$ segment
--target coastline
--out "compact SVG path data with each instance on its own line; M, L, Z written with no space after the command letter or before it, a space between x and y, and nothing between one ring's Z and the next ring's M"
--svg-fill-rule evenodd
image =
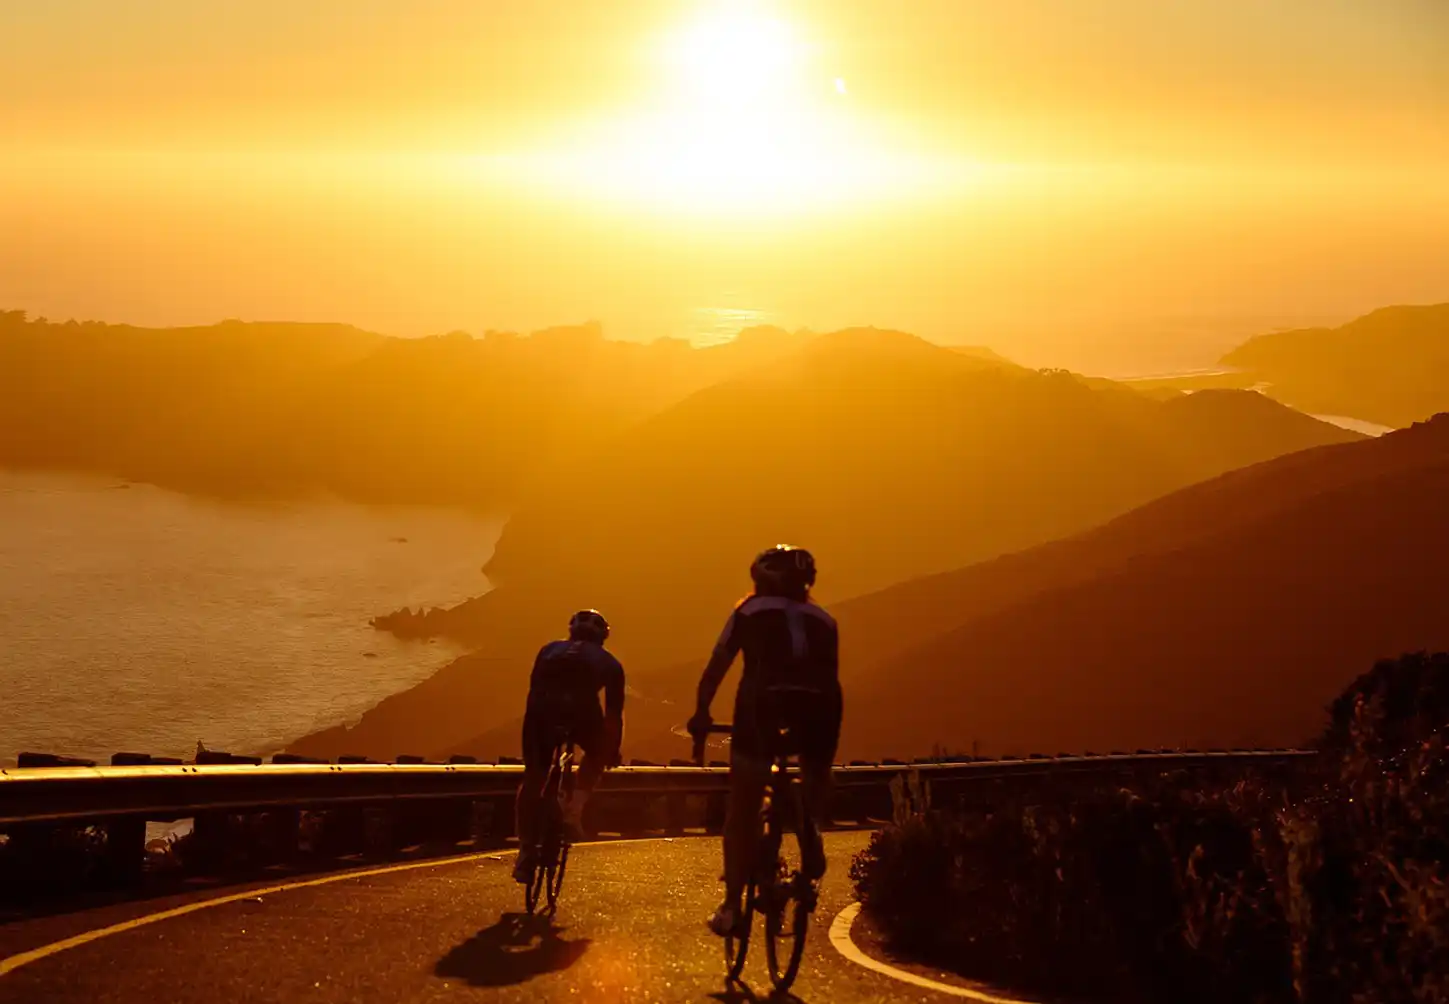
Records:
M191 757L198 739L213 749L252 755L273 753L315 730L355 722L381 701L434 675L467 650L446 639L408 641L369 627L369 616L392 599L447 606L490 589L480 570L503 524L452 508L360 504L328 497L222 501L137 482L120 491L116 479L93 472L0 468L0 617L8 645L0 679L8 698L0 712L0 757L10 763L20 751L47 752L106 762L117 751Z

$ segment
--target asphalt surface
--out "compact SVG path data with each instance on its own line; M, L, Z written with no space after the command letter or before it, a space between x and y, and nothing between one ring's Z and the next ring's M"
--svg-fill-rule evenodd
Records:
M37 1004L163 1004L233 1002L352 1004L486 1000L595 1002L749 1001L751 994L724 987L722 946L703 926L721 894L718 837L575 846L557 915L551 924L522 917L522 890L511 881L512 856L445 863L254 896L119 932L49 955L0 976L0 1002ZM826 936L832 918L851 901L847 871L850 858L868 839L862 832L827 835L830 864L793 997L805 1002L952 1000L856 966L837 953ZM7 925L0 950L9 954L189 901L185 898L118 911L114 908ZM759 926L744 979L761 1000L768 996L769 984ZM215 890L190 901L218 896Z

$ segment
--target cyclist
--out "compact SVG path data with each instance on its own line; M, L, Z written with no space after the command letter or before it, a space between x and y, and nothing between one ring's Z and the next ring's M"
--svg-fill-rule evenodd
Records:
M610 633L609 624L596 609L576 612L569 621L568 640L550 642L540 650L533 667L522 732L524 771L516 802L516 828L521 847L513 875L519 883L528 883L534 864L536 827L542 792L560 734L571 738L585 754L577 774L575 789L565 808L564 824L576 839L580 834L584 804L605 769L619 764L623 725L625 677L621 663L602 646ZM602 707L599 701L599 690L605 693Z
M724 836L725 899L708 923L711 930L721 937L736 933L757 842L759 813L780 729L789 728L789 752L798 756L806 818L800 832L801 872L812 881L820 879L826 867L821 831L827 805L831 766L838 742L843 703L838 676L838 634L835 620L809 597L817 574L814 559L806 549L781 545L758 554L750 569L755 590L737 605L726 624L699 682L696 711L687 728L697 739L711 725L710 705L737 653L744 652L744 665L736 696L730 764L730 797Z

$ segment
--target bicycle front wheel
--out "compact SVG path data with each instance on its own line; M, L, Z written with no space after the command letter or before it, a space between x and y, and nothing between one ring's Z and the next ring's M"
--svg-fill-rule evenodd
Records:
M743 913L739 920L736 934L728 936L724 939L728 982L738 983L746 961L755 907L756 887L752 881L746 890Z
M547 869L539 863L534 866L532 874L528 882L524 887L526 913L531 915L535 913L546 884Z
M798 878L786 885L778 886L765 917L766 949L767 960L772 983L781 992L787 991L797 977L803 954L810 910L798 887L803 880Z
M557 865L548 869L546 886L548 907L551 913L556 909L558 897L562 887L569 854L569 844L563 843L558 853Z

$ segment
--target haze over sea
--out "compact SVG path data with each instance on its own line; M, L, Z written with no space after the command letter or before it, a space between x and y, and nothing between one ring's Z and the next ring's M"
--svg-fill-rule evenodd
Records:
M404 642L369 627L368 617L399 606L447 604L488 590L481 571L503 523L444 508L364 506L334 501L235 503L194 498L150 486L82 475L0 471L0 763L9 763L19 750L42 750L105 759L118 749L189 756L199 738L212 748L264 754L317 727L350 719L383 698L422 680L456 653L443 644Z

